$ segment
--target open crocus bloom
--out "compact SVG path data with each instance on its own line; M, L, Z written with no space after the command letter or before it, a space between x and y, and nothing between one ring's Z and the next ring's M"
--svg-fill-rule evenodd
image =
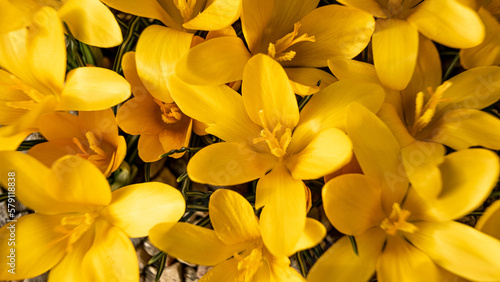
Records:
M16 180L16 198L25 205L36 212L22 217L0 228L0 240L5 243L10 234L9 227L15 226L15 246L0 244L0 263L5 266L12 247L16 255L15 274L8 273L4 266L0 272L0 280L15 280L33 277L50 270L49 281L139 281L139 273L136 252L129 237L142 237L147 236L149 229L155 225L164 222L177 222L185 211L185 202L180 192L169 185L153 182L130 185L117 190L111 193L107 180L95 166L85 159L71 155L60 158L49 168L30 156L19 152L0 152L0 158L2 165L0 169L2 185L7 185L8 172L14 172Z
M467 69L480 66L500 65L500 37L497 35L500 34L500 0L483 0L481 5L478 11L478 13L485 27L485 39L481 44L475 47L460 50L460 60L463 67Z
M373 50L373 57L376 71L382 83L387 86L396 90L403 90L410 80L416 64L419 42L419 33L441 44L454 48L468 48L476 46L483 41L485 32L483 24L474 7L469 7L467 1L453 0L411 0L407 1L399 0L368 0L364 1L350 0L340 0L339 2L349 6L356 7L369 13L378 18L372 40Z
M118 168L124 159L127 148L124 137L118 135L118 128L114 114L111 109L99 111L79 112L78 116L67 113L49 113L42 116L44 122L40 124L40 133L49 141L34 146L27 152L36 158L47 166L51 166L54 161L67 154L77 155L90 161L107 177Z
M2 68L0 72L0 124L5 126L0 128L0 150L15 150L24 138L33 132L38 131L38 122L40 114L56 111L65 111L72 110L87 111L107 109L127 99L130 94L130 85L123 77L110 70L94 67L84 67L71 70L65 78L66 64L66 55L64 35L62 25L55 10L49 7L42 7L33 15L33 25L30 29L25 28L0 35L0 63Z
M351 144L345 133L340 130L344 128L346 108L349 103L356 101L376 111L382 102L384 94L380 86L373 84L347 81L336 82L314 95L299 115L298 105L287 76L281 65L267 55L259 54L250 59L243 73L242 96L226 85L218 86L196 86L187 84L173 75L170 83L172 96L183 112L192 117L207 124L206 132L214 135L227 142L218 143L205 147L191 158L187 168L188 174L193 181L215 185L235 185L258 179L256 194L256 208L264 207L261 216L262 237L268 249L275 255L289 255L299 237L306 223L306 188L301 180L319 178L341 167L351 159Z
M490 194L498 178L499 172L499 159L493 152L483 149L470 149L456 152L447 156L441 165L443 188L439 196L430 201L424 201L408 183L403 171L399 170L400 149L398 143L387 126L373 114L359 105L351 105L347 120L347 132L352 140L354 151L364 174L346 174L329 181L323 188L323 201L326 214L333 226L343 233L354 236L357 245L358 255L353 252L350 240L346 237L342 238L326 251L309 272L308 281L368 281L376 269L378 281L404 281L410 278L416 280L443 281L446 270L473 281L498 281L500 277L500 262L497 258L500 254L500 241L473 228L453 221L469 213L479 206Z
M211 195L209 205L210 220L214 230L186 223L166 223L157 225L150 230L149 237L152 243L160 249L177 258L196 264L216 266L202 277L200 281L305 281L301 275L290 266L290 261L286 255L275 256L267 248L261 236L264 227L260 225L252 207L245 198L233 191L220 188ZM306 226L301 232L300 240L291 242L294 246L292 253L301 250L310 248L318 244L326 234L326 229L321 223L308 217Z
M250 0L243 0L242 20L242 29L249 49L240 38L223 37L205 42L191 49L179 62L176 67L176 73L183 80L194 85L217 85L242 79L245 65L251 56L261 53L267 54L283 65L291 81L294 92L301 95L308 95L314 93L335 81L331 75L318 69L327 65L327 59L333 56L341 56L352 58L357 55L367 46L374 29L374 19L369 15L353 8L336 5L329 5L315 9L320 0L292 0L288 1ZM318 88L318 81L322 82Z
M239 18L241 11L241 0L150 0L144 0L140 1L132 0L100 0L111 7L129 14L136 15L143 17L157 19L161 21L167 26L179 30L219 30L227 27L231 25Z
M24 28L33 25L34 15L43 7L50 7L56 10L58 18L67 25L74 37L80 41L87 44L104 48L107 48L119 45L122 41L122 36L120 28L114 16L108 8L98 0L68 0L64 1L48 0L34 1L36 0L25 0L21 1L11 0L2 0L0 3L0 8L6 16L2 16L0 20L0 33L5 33Z

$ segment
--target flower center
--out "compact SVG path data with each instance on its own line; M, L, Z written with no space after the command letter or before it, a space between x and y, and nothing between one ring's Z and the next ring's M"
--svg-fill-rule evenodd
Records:
M396 235L398 231L402 231L410 233L414 233L418 228L414 225L406 221L411 214L408 210L402 209L398 203L394 203L389 218L385 218L380 225L381 228L386 231L387 234L392 235Z
M434 93L431 88L426 88L430 94L430 98L424 106L424 96L423 92L419 92L416 97L415 110L414 123L409 129L410 134L414 135L419 131L429 124L435 114L436 107L439 103L447 100L441 98L443 94L452 84L451 82L447 81L441 85L437 87Z
M65 238L69 237L67 248L67 252L71 250L73 244L80 239L83 234L90 228L98 214L96 211L91 213L75 214L68 215L63 217L60 222L60 225L56 227L55 231L61 233L66 234Z
M162 113L161 117L163 121L167 124L172 124L177 122L181 120L182 116L182 113L175 103L165 103L157 99L154 99L155 103L159 105Z
M265 141L269 147L272 154L279 158L283 157L286 153L286 150L291 141L292 137L292 132L290 128L286 128L284 133L279 140L277 135L282 128L281 122L277 124L272 131L268 128L263 110L259 110L259 117L264 129L260 133L260 137L253 139L253 143L256 144L260 142Z
M15 85L9 85L7 91L11 90L20 90L30 98L30 100L9 101L4 104L12 108L30 110L34 109L36 105L42 101L45 96L39 92L35 89L30 87L19 81L15 78L19 83ZM0 83L0 88L2 85Z
M263 256L261 247L251 249L250 255L247 250L241 254L235 254L234 257L238 262L238 269L240 272L238 276L238 281L252 281L253 277L262 263L262 258Z
M89 153L85 147L83 145L80 140L75 137L72 140L73 142L77 147L79 151L76 155L83 158L87 159L91 156L96 156L93 158L97 161L100 160L104 161L108 159L108 155L107 154L103 149L99 147L99 143L100 143L97 139L94 133L90 131L88 131L85 135L87 139L86 141L87 141L89 145L88 146L92 152Z
M296 43L308 41L311 42L315 42L315 36L308 36L308 34L304 34L296 38L299 29L301 24L298 22L294 24L294 30L283 37L281 39L277 40L275 44L270 43L268 49L268 55L274 59L279 62L286 61L291 61L295 57L296 53L295 51L290 51L286 52L284 51Z
M196 3L196 0L173 0L174 4L180 12L181 15L185 22L189 21L193 12L194 7Z

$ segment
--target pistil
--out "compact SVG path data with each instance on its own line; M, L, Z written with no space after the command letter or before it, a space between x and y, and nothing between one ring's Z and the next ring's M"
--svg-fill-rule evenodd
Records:
M296 53L295 51L291 51L285 52L288 48L297 43L302 42L315 42L315 36L308 36L308 34L304 34L298 37L296 37L301 24L298 22L294 24L294 30L283 37L281 39L277 40L275 44L270 43L268 49L268 55L275 59L275 60L279 62L286 61L291 61L295 57Z

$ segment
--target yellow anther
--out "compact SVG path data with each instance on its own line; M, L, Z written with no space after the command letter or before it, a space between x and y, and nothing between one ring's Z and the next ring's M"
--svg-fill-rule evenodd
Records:
M92 149L97 155L105 157L107 155L105 151L100 148L98 143L99 143L96 137L93 132L89 131L86 133L87 141L88 139L90 149Z
M80 141L80 140L75 137L72 138L73 143L77 146L78 150L80 150L80 152L77 152L76 155L83 158L88 158L90 155L87 151L83 145Z
M408 210L402 209L398 203L394 203L389 218L385 218L380 225L380 226L387 234L392 235L396 235L400 231L409 233L413 233L419 229L416 226L406 221L411 214Z
M189 21L190 20L193 13L194 7L196 3L196 0L173 0L174 4L180 12L181 15L185 22Z
M278 62L287 61L291 61L295 57L296 53L295 51L291 51L285 52L288 48L297 43L306 41L311 42L315 42L315 36L308 36L308 34L304 34L298 37L296 37L301 24L298 22L294 24L294 30L283 37L281 39L277 40L275 44L270 43L268 47L268 55L273 58Z
M162 112L162 116L161 117L163 122L170 124L178 122L182 117L182 113L175 103L165 103L159 100L155 99L154 98L155 103L159 105Z
M433 118L438 104L443 101L446 101L446 99L442 99L443 94L452 84L451 82L447 81L441 85L437 87L434 93L430 87L426 90L430 93L430 98L424 106L424 96L423 92L418 92L415 103L415 108L414 123L409 130L412 135L414 135L419 131L429 124L432 119Z
M261 121L263 128L260 133L260 137L253 139L253 143L256 144L260 142L265 141L268 145L272 154L279 158L283 157L286 153L286 150L291 141L292 137L292 131L290 128L286 128L279 141L277 135L282 128L282 126L279 122L272 131L268 128L265 115L262 109L259 112L259 117Z

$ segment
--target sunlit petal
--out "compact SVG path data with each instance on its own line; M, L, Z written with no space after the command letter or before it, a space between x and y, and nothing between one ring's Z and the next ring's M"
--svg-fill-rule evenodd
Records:
M498 239L500 239L500 200L496 200L492 205L487 208L483 214L479 219L476 224L475 228L481 231Z
M314 68L284 68L286 73L290 80L291 85L294 93L303 96L310 95L315 93L318 91L323 89L338 80L330 74L322 70Z
M78 129L78 116L67 113L59 112L53 112L45 114L41 118L45 121L39 125L40 132L47 140L62 139L66 138L70 139L75 137L81 140L85 138L84 131L83 133L79 127Z
M326 229L324 225L320 222L314 219L310 218L306 218L306 223L305 228L303 233L295 245L294 252L311 248L319 244L326 234Z
M373 0L339 0L338 2L345 5L355 7L373 15L374 16L378 18L383 18L387 17L381 6L379 1Z
M195 16L192 20L183 24L183 27L187 29L198 30L219 30L226 27L231 25L239 18L241 11L241 0L214 0L199 14Z

